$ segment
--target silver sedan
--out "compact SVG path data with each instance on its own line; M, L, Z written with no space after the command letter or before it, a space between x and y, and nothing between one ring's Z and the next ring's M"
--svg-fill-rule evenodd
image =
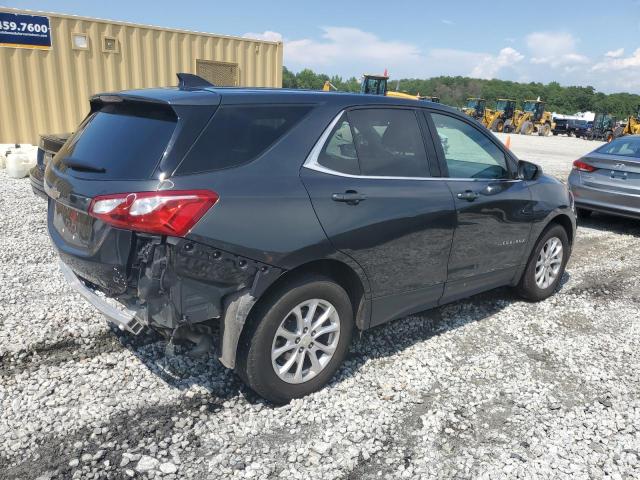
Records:
M618 138L573 162L573 168L568 181L570 189L574 196L578 217L587 217L594 211L602 212L627 217L640 218L640 135L631 135Z

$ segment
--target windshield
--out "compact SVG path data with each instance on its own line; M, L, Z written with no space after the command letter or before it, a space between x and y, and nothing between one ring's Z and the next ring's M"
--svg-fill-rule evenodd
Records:
M536 102L525 102L524 105L524 111L527 112L535 112L536 110Z
M477 99L469 99L467 103L467 108L473 109L477 109L479 105L479 100Z
M507 107L508 102L505 100L498 100L496 103L496 110L501 111L505 111Z

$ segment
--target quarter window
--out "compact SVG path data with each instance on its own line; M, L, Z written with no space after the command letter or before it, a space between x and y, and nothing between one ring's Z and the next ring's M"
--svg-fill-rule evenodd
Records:
M421 177L429 176L427 157L423 140L414 110L377 108L356 110L349 112L348 117L351 124L353 139L360 165L361 175L374 176Z
M360 173L357 156L350 124L345 113L344 113L334 127L327 142L320 153L318 160L319 164L331 170L342 173L356 175Z
M458 178L500 179L510 177L504 153L494 144L488 136L467 123L447 115L431 113L444 153L450 178Z

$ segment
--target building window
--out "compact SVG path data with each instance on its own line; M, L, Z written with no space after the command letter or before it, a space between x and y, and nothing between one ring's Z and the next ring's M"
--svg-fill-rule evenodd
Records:
M76 50L89 50L89 44L88 35L83 33L72 33L72 48Z
M102 51L106 53L119 53L119 43L117 38L108 36L104 36L102 44Z

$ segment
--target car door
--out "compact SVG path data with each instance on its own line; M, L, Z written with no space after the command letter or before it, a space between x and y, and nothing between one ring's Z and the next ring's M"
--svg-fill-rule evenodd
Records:
M483 290L510 283L519 266L526 262L532 218L531 194L525 182L517 179L515 163L489 131L454 114L432 111L428 116L441 163L440 167L444 173L456 205L457 221L447 272L447 281L443 301L448 301Z
M424 140L428 138L425 119L412 108L355 108L337 116L311 153L301 172L302 180L308 191L315 211L327 235L335 248L353 258L366 272L372 288L372 325L435 305L442 295L455 222L455 209L449 189L444 181L430 178L438 163L432 143L426 149Z

